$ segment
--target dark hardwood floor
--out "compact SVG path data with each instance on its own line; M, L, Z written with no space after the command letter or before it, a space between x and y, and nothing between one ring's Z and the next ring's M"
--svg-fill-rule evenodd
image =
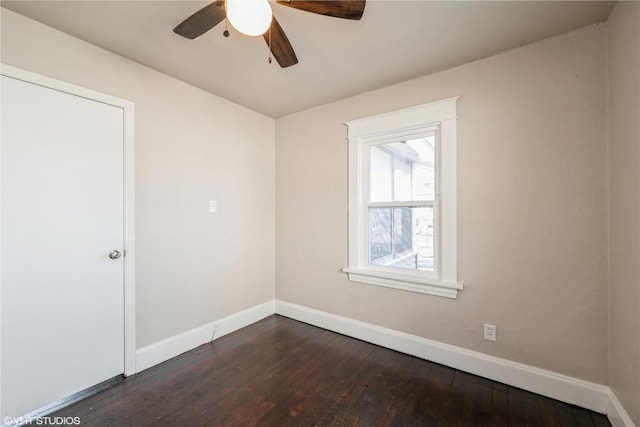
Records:
M610 426L607 418L603 415L351 338L279 316L270 317L129 378L116 385L56 412L50 416L79 417L84 426L351 426L520 426L535 425L558 426Z

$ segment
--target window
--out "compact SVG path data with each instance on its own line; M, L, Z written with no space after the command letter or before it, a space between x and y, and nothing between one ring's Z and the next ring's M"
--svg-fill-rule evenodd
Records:
M457 282L456 201L456 104L458 97L380 115L347 122L349 141L349 267L344 270L353 281L454 298L463 285Z

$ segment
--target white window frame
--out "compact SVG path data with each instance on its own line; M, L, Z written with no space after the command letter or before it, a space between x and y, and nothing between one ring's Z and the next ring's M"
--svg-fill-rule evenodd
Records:
M348 129L349 159L349 266L343 270L352 281L456 299L459 290L463 289L463 283L457 280L457 228L456 127L457 117L456 106L459 96L400 110L346 122ZM435 155L436 163L436 193L434 201L412 203L412 206L434 206L434 271L422 271L370 265L368 258L368 208L379 204L369 202L369 153L371 147L383 143L398 142L426 135L437 129L437 139ZM389 206L394 202L379 205ZM407 206L402 201L399 206Z

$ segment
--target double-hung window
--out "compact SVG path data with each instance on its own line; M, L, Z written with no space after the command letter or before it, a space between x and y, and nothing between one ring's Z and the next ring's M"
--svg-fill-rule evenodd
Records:
M432 103L348 122L349 156L349 267L344 270L354 281L455 298L462 285L457 281L456 188L456 97Z

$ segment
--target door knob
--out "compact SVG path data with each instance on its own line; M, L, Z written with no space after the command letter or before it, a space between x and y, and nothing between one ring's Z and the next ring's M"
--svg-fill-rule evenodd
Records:
M119 259L121 256L121 252L118 251L118 250L114 250L109 254L109 258L112 259Z

